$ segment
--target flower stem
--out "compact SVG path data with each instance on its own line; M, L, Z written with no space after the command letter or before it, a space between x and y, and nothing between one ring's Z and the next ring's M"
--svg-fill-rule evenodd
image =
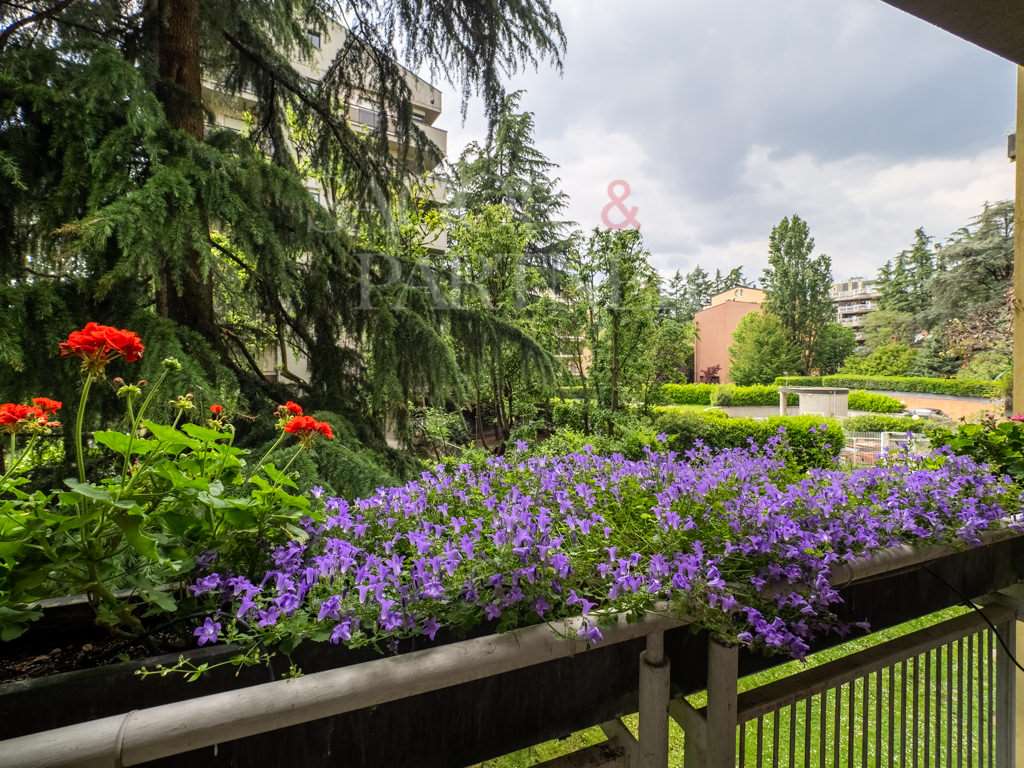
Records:
M255 476L271 454L277 449L287 434L282 431L276 440L260 459L254 467L248 478L250 479Z
M83 431L85 408L93 381L94 376L90 371L85 378L76 416L75 433L74 437L75 441L76 459L78 467L79 482L85 483L86 479L85 463L83 445Z

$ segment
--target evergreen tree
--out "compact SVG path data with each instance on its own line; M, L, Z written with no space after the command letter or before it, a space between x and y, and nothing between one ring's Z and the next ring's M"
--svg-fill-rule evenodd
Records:
M408 390L422 380L441 386L437 349L449 325L467 324L466 315L439 312L428 293L390 279L396 268L415 269L416 263L397 256L367 262L360 254L356 232L387 228L408 199L411 170L431 163L437 151L413 118L409 73L399 65L444 72L468 94L480 93L489 116L496 119L504 103L500 75L546 58L558 62L564 42L560 24L546 0L490 3L393 0L349 0L335 4L257 0L49 3L28 1L0 8L0 261L5 305L15 309L0 321L7 370L23 370L54 338L40 338L39 327L51 328L54 337L89 319L127 324L155 313L187 330L169 334L211 373L226 364L248 393L281 398L289 393L262 376L258 356L268 328L309 360L311 373L304 390L311 406L363 414L367 373L390 366ZM245 98L252 128L244 135L206 128L206 112L216 99ZM307 80L296 63L314 54L311 33L339 35L339 49L322 80ZM348 122L347 105L357 97L372 99L378 127L364 132ZM315 202L304 184L309 175L325 184L326 207ZM392 328L402 355L373 335L381 328ZM217 305L228 287L245 312ZM14 389L32 383L12 375ZM458 386L452 369L443 383Z
M812 369L819 336L823 328L835 319L835 311L830 294L832 284L831 259L826 255L813 256L814 242L806 222L795 215L783 219L771 232L769 243L769 267L765 269L762 281L767 296L766 310L779 318L792 344L800 351L801 367L805 373Z
M506 96L500 105L495 122L485 143L469 142L455 166L452 196L452 204L456 211L475 211L486 205L500 204L510 209L517 220L528 225L534 233L526 248L527 262L543 269L553 287L557 286L567 242L567 232L570 222L562 220L561 216L568 203L568 196L558 188L558 179L553 176L557 166L535 147L534 140L534 113L518 111L523 92L517 91Z

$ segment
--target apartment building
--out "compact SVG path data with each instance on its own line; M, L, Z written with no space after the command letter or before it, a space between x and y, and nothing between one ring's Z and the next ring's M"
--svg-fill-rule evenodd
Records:
M430 186L431 196L437 202L444 202L445 191L440 180L430 174L447 156L447 132L435 125L442 112L442 94L440 90L411 71L405 70L407 83L410 89L414 121L437 151L417 157L418 165L410 172L425 175ZM246 115L256 100L256 93L227 94L219 90L216 80L205 78L204 83L204 102L211 114L211 126L241 132L246 129ZM338 24L320 33L312 29L307 32L313 51L310 58L293 60L293 65L302 76L311 80L318 80L322 78L344 43L346 30ZM264 351L259 357L264 375L271 379L309 381L308 362L299 352L284 345L278 345ZM354 128L370 132L380 126L378 111L369 94L364 95L354 94L347 106L347 119ZM443 231L425 237L425 246L443 252L447 247L447 233ZM315 199L322 199L323 191L318 181L311 178L305 183ZM400 149L396 134L389 133L389 146L396 155Z
M732 344L733 335L741 319L750 313L760 311L766 299L765 291L747 286L736 286L713 296L710 305L695 314L694 318L697 334L694 353L694 367L698 382L704 373L718 367L717 374L707 378L708 383L731 383L729 350Z
M877 309L880 296L876 280L854 277L846 281L833 284L830 294L832 301L836 308L838 323L853 330L859 347L865 343L864 325L866 316Z

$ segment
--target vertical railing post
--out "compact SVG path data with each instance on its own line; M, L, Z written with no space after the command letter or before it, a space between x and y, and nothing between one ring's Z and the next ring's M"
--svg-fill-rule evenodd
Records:
M737 692L738 668L738 647L724 645L711 638L708 650L708 691L706 743L707 768L736 768Z
M997 643L996 682L996 768L1016 768L1016 740L1018 705L1018 671L1010 656L1000 643ZM998 633L1006 644L1015 654L1019 653L1017 625L1016 617L997 626Z
M656 632L647 635L647 646L640 658L639 687L639 751L642 763L638 768L668 768L668 712L670 697L670 663L664 652L664 633Z

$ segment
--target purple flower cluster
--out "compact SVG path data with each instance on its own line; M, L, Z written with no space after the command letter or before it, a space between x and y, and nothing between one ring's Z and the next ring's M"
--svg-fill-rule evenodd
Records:
M402 486L378 489L372 496L351 503L339 498L324 499L322 515L305 527L309 536L273 550L271 568L258 580L209 572L196 582L192 592L217 600L231 640L294 644L307 638L354 646L419 635L432 639L443 627L465 630L490 622L498 630L561 616L586 615L579 634L591 642L600 641L600 615L624 611L638 614L664 601L722 636L802 658L817 634L840 629L832 610L840 599L828 576L835 563L902 542L971 542L1019 509L1020 491L967 457L943 454L851 471L816 471L796 479L777 454L777 440L761 448L654 453L636 461L584 452L553 458L493 458L482 469L463 464L450 471L439 467ZM219 638L221 625L210 619L196 633L202 644Z

